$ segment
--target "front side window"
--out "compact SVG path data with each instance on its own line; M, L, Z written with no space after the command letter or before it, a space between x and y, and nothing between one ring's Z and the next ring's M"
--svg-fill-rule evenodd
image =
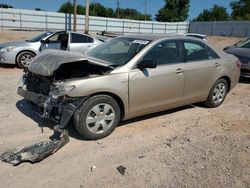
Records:
M66 33L57 33L48 38L49 41L52 42L61 42L65 37L66 39L67 35Z
M160 43L155 46L150 50L146 54L143 58L143 60L153 60L155 61L157 65L171 64L180 62L179 47L179 42L177 41L165 41Z
M184 43L184 59L188 62L195 61L210 60L215 59L220 57L210 48L206 45L202 43L198 42L186 41Z
M93 38L83 35L75 33L72 33L71 36L71 43L93 43Z

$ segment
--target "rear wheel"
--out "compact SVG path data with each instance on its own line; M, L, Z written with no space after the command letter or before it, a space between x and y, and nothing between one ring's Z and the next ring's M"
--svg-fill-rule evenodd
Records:
M120 108L117 102L111 97L107 95L98 95L91 97L85 101L79 109L75 112L74 117L74 123L75 127L80 134L85 138L87 139L94 140L102 138L107 136L112 133L112 132L118 124L120 119Z
M23 68L21 69L27 68L30 64L31 60L35 57L35 54L31 52L27 51L23 51L25 52L21 52L17 57L17 63L18 67Z
M228 84L226 80L222 78L218 80L217 80L213 86L209 94L207 101L206 100L205 105L211 108L217 107L221 105L225 99L228 91Z

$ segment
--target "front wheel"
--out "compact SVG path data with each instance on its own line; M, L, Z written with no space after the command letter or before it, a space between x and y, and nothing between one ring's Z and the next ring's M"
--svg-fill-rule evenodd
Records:
M205 105L211 108L217 107L221 105L225 99L228 91L228 84L226 80L222 78L218 80L217 80L211 89L207 100L205 103Z
M35 54L31 52L27 51L23 51L25 52L21 52L17 57L17 61L16 59L18 67L23 68L21 69L27 68L30 64L31 60L35 57Z
M84 138L92 140L100 139L105 137L112 133L118 124L120 119L120 114L121 114L119 105L118 104L111 96L105 95L97 95L87 99L75 113L74 116L74 123L75 127L77 130Z

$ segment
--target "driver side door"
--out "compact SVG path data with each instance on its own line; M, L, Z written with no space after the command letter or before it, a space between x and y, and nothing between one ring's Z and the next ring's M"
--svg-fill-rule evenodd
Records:
M181 55L180 40L168 40L159 43L149 50L144 56L141 60L152 60L156 62L157 66L158 67L150 69L148 68L141 70L137 68L132 69L129 75L129 92L130 114L131 117L147 114L160 111L177 106L181 103L184 84L185 72L184 68L185 68Z
M57 33L56 33L51 36L45 40L45 43L42 43L40 49L40 51L42 51L46 49L56 49L61 50L62 40L64 38L66 38L65 35L69 35L67 33L63 32L59 32Z

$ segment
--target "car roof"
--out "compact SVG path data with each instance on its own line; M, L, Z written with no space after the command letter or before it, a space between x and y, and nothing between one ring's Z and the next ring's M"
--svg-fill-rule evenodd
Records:
M123 37L127 38L126 37L139 39L144 40L156 41L162 39L175 38L179 38L182 36L175 34L129 34L125 35L119 37Z

